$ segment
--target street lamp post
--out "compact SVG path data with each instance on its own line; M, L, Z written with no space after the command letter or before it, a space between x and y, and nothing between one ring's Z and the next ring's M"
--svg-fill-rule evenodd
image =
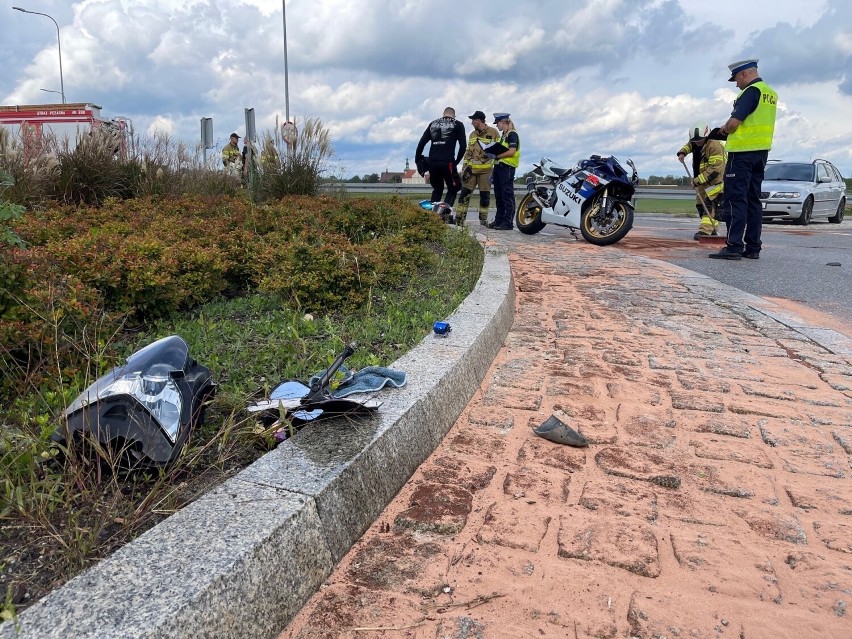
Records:
M62 98L62 103L66 105L66 101L64 91L64 82L62 64L61 44L59 28L58 24L53 17L47 14L28 10L18 7L12 7L14 10L35 15L40 15L48 18L53 22L56 27L59 58L60 79L61 87L60 94Z
M289 100L288 77L287 39L286 22L286 0L282 0L283 29L284 43L284 69L285 91L285 114L286 122L290 123L289 112Z

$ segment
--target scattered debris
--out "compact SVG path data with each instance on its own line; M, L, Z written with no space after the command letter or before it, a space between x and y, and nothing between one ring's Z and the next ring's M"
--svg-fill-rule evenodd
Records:
M329 368L311 377L307 383L297 380L284 380L271 391L268 398L256 401L247 407L248 413L258 413L261 421L270 429L274 429L274 438L277 444L293 435L296 427L319 418L337 417L343 415L366 415L380 407L383 402L367 395L389 385L398 389L407 383L407 373L383 367L370 366L358 371L349 371L342 363L355 352L356 344L346 346ZM335 390L331 390L331 381L340 370L344 373L343 380L336 384Z
M539 436L552 442L575 447L586 447L590 444L586 438L565 424L553 414L549 418L538 427L532 430Z

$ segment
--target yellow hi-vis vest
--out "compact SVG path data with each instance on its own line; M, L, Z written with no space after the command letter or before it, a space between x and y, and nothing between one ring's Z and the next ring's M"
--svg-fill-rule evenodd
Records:
M726 146L727 152L738 152L764 150L770 150L773 139L777 106L777 93L762 80L748 86L738 95L737 100L741 97L746 90L756 87L761 93L757 108L740 124L736 130L728 135Z
M497 160L498 163L502 163L516 168L519 166L520 158L520 138L518 134L518 144L515 155L511 157L507 158L502 158ZM517 132L514 128L510 130L505 132L501 137L500 142L505 145L505 139L509 133L513 131L517 134Z

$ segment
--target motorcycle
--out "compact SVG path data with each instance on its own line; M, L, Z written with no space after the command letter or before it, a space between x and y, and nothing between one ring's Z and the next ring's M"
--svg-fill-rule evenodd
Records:
M518 205L515 222L519 231L528 235L536 234L549 223L570 228L573 235L578 228L587 242L600 246L611 245L623 239L632 227L635 209L632 199L639 179L635 164L628 158L627 163L633 172L629 175L616 158L593 155L583 160L570 169L561 168L548 158L542 158L540 163L534 164L533 175L527 178L527 193Z

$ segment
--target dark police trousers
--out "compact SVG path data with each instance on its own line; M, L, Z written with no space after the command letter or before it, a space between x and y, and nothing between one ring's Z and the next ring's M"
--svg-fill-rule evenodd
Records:
M494 193L496 205L496 212L494 222L494 226L513 226L513 221L515 209L514 184L515 168L504 163L499 162L494 165L493 174L493 179Z
M764 171L768 156L768 149L758 151L729 152L725 171L724 184L725 211L729 217L728 226L727 245L731 251L755 253L759 253L761 248L762 206L760 199L761 187L764 176Z

